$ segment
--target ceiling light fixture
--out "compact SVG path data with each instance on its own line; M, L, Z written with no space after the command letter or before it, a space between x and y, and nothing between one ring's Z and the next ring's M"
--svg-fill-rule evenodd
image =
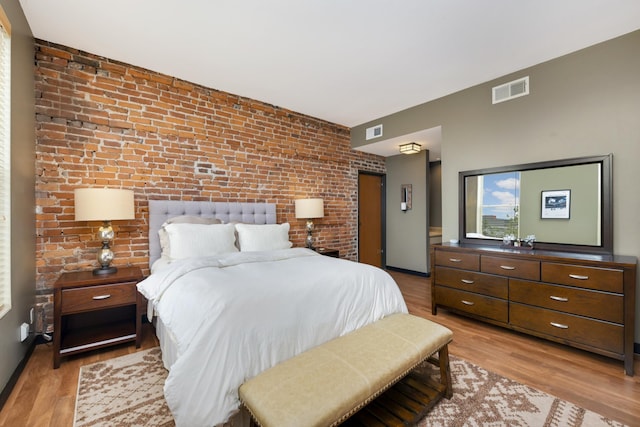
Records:
M412 143L403 144L399 146L400 153L407 154L415 154L420 152L421 150L421 145L414 142L410 142Z

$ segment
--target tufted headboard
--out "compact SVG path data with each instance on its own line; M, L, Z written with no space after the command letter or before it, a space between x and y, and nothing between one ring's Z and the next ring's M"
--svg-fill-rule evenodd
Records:
M149 267L161 256L161 251L158 231L167 219L182 215L190 215L211 218L216 218L226 223L231 222L238 222L254 224L276 224L276 203L256 203L189 201L165 200L149 200Z

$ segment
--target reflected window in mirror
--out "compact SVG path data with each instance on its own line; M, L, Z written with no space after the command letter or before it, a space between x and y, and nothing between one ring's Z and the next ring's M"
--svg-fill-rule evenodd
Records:
M520 236L519 217L520 195L520 171L471 176L465 180L467 199L467 224L466 237L472 237L502 240L507 235Z

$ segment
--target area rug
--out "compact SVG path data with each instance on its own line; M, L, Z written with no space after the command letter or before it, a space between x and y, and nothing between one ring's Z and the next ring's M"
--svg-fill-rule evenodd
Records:
M418 425L422 427L441 426L445 427L460 426L583 426L624 426L595 413L532 388L500 376L456 357L451 356L451 367L454 395L451 400L443 399ZM80 371L74 423L75 427L92 426L173 426L174 422L163 396L163 384L167 374L162 364L160 351L158 347L83 367Z
M163 386L168 373L162 364L160 347L155 348L84 366L80 368L74 420L74 427L93 426L174 426L174 421L164 399Z

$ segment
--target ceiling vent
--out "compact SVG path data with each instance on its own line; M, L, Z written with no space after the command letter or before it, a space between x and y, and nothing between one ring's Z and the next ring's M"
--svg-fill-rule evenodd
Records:
M506 101L529 94L529 75L520 79L498 86L492 88L492 103L495 104Z
M366 129L366 140L374 139L375 138L381 137L383 133L383 126L384 125L380 124Z

